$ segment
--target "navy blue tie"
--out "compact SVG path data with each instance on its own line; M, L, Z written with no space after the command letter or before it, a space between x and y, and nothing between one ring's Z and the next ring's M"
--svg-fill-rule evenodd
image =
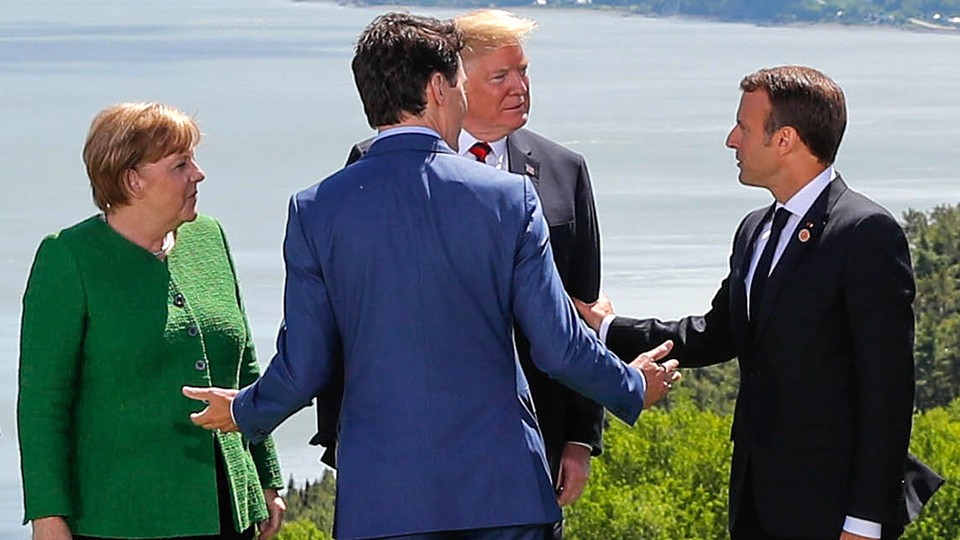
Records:
M751 323L759 311L771 269L773 258L783 229L791 214L786 208L778 208L774 215L771 232L753 275L751 283L749 305Z

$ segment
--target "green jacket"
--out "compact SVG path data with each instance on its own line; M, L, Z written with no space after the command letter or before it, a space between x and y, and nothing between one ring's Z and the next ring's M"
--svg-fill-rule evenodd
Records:
M255 380L259 370L228 247L218 222L207 216L179 227L175 245L165 262L125 239L96 216L44 239L36 255L23 300L18 417L26 522L44 516L65 516L74 534L112 537L145 538L219 533L214 437L219 438L228 474L237 530L243 530L268 516L261 489L283 487L273 441L251 446L236 433L218 435L193 425L188 416L203 406L181 395L182 385L238 388Z

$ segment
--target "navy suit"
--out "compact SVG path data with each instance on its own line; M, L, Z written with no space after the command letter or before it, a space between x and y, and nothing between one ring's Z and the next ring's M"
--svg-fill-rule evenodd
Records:
M527 384L516 358L511 332L516 321L530 340L532 357L540 368L558 380L597 400L626 422L634 422L642 409L643 377L605 349L577 318L553 263L547 225L530 181L457 156L438 137L402 133L377 140L363 159L292 198L284 249L287 271L283 327L278 338L278 353L260 380L239 393L233 405L236 421L247 438L258 441L295 410L304 406L328 383L336 355L342 350L345 385L341 410L336 537L357 538L556 522L560 517Z
M615 319L609 330L606 343L619 354L632 354L670 338L676 342L673 353L683 367L705 366L738 357L740 369L740 385L732 431L734 446L730 490L730 527L734 527L744 493L751 493L756 517L767 533L780 537L839 537L846 514L884 524L885 530L895 531L901 526L902 482L911 426L914 385L912 302L915 290L906 237L894 218L877 204L848 188L839 176L830 183L803 218L767 282L762 304L749 310L756 321L748 322L745 277L750 264L754 242L774 207L755 210L744 219L735 236L729 274L720 287L707 314L674 321Z
M506 142L510 172L527 176L536 190L549 228L553 258L566 291L570 296L589 302L598 298L600 282L600 242L596 211L590 179L584 157L530 130L520 129L509 135ZM593 456L601 454L604 416L603 407L551 378L537 367L532 360L528 340L518 327L515 335L521 366L530 386L552 476L556 480L564 445L570 441L589 444ZM332 383L318 397L318 432L310 442L327 448L321 460L332 467L336 467L336 445L342 387L342 367L337 365ZM360 158L368 151L373 139L369 139L352 146L347 162L348 166Z

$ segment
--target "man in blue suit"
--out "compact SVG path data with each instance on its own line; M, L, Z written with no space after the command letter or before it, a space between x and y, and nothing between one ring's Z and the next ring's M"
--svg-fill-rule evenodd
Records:
M251 441L260 440L293 412L305 406L328 382L335 352L343 351L345 376L340 428L336 538L466 539L546 539L560 516L527 383L517 361L512 336L515 321L530 340L532 358L545 373L599 402L624 421L634 423L642 409L664 396L678 375L675 361L657 362L671 350L668 342L625 366L579 321L553 264L547 224L530 180L461 158L454 152L466 107L460 33L451 22L393 12L378 18L360 36L352 65L368 121L381 133L363 159L291 198L284 250L286 264L285 323L278 338L278 352L261 379L240 391L184 388L185 395L210 403L193 421L207 429L240 430Z

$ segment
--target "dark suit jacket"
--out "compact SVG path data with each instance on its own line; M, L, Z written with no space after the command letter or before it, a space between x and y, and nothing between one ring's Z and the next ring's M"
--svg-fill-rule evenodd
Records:
M756 310L755 331L749 327L744 279L749 267L755 240L774 207L756 210L744 218L735 236L729 274L720 287L707 314L670 322L616 318L609 331L606 343L623 358L670 338L676 342L674 353L684 367L702 366L739 358L740 386L731 436L735 444L730 487L731 528L745 483L752 478L757 516L767 532L780 536L838 537L846 514L888 525L896 523L911 423L914 387L912 302L915 290L907 242L899 225L883 208L847 187L837 176L805 215L768 281L763 302ZM807 242L798 239L802 228L811 232Z
M285 269L284 322L277 340L277 352L261 379L237 393L231 409L245 438L255 443L329 384L336 345L341 345L346 387L342 401L334 536L339 539L376 538L444 531L553 523L561 519L525 379L515 357L512 328L516 321L531 339L536 365L557 379L600 401L625 422L634 423L643 407L643 376L606 350L578 318L552 261L547 224L530 180L459 157L434 134L400 133L375 141L365 158L292 197L284 244Z
M520 129L507 137L508 157L510 171L530 178L541 200L543 211L550 228L550 240L554 260L566 291L569 295L587 301L595 300L599 294L600 272L600 239L592 188L584 157L530 130ZM517 327L516 341L522 367L530 385L553 479L557 474L561 453L566 442L572 441L590 444L593 455L600 455L602 447L603 407L547 376L532 363L528 340ZM318 398L318 432L310 442L327 447L322 460L330 466L335 466L335 452L342 386L336 385L327 389ZM365 154L373 140L369 139L356 144L350 151L347 166Z

